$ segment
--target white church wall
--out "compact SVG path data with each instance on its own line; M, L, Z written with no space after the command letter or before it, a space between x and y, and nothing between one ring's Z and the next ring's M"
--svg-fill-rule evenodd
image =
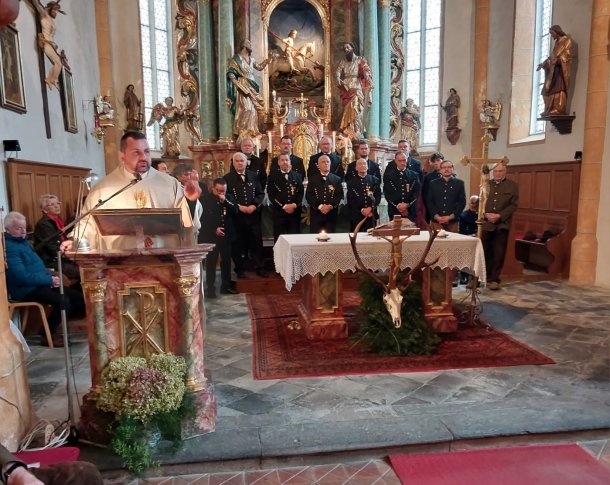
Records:
M559 24L577 45L577 58L573 63L572 73L573 95L569 102L570 111L576 114L571 134L561 135L547 122L545 141L516 145L508 145L508 130L510 110L512 48L514 8L514 3L503 0L490 0L490 44L488 69L488 97L493 100L500 98L504 105L497 141L490 144L490 157L508 156L511 163L518 164L552 162L573 160L575 151L582 150L583 145L587 82L592 0L554 0L552 24Z
M65 50L73 73L75 103L77 112L78 132L74 134L65 131L59 92L55 89L47 89L51 131L51 139L46 138L39 66L39 52L36 41L36 17L26 2L21 2L19 15L16 24L20 37L23 75L27 112L23 114L0 108L0 140L18 139L22 150L16 155L3 152L3 162L7 156L48 163L91 168L94 172L103 173L103 149L90 134L93 127L93 113L92 100L99 91L99 76L94 7L94 0L82 0L62 3L66 15L59 14L55 20L57 31L54 38L60 49ZM6 163L0 172L0 205L9 210L6 175ZM48 69L49 61L45 60Z
M466 191L469 193L469 167L465 167L458 162L465 155L470 155L472 124L472 94L474 51L474 23L475 17L474 2L470 0L453 0L444 2L441 86L440 91L441 101L444 105L450 89L455 88L460 96L461 106L459 110L459 127L462 131L459 139L455 145L451 145L445 134L446 122L445 114L442 110L439 137L440 143L439 148L446 158L454 162L456 175L466 183Z

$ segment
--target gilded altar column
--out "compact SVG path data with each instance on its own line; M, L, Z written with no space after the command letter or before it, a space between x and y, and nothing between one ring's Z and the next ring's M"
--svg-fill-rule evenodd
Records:
M377 140L379 137L379 110L380 106L379 75L379 52L378 31L377 0L365 0L363 20L364 24L364 56L372 70L373 76L374 89L372 95L372 105L365 108L366 115L365 124L365 128L368 140Z
M232 0L219 0L218 5L218 91L219 117L219 142L231 143L233 140L233 116L228 105L225 101L227 97L226 84L226 75L228 63L234 53L233 12L233 4Z
M83 289L89 300L91 312L89 320L92 324L93 337L92 350L90 357L92 368L97 371L92 373L92 387L95 392L99 392L99 378L103 369L105 368L109 361L106 333L105 324L105 319L104 298L107 286L107 281L83 282Z
M214 143L217 138L218 110L217 111L216 86L214 53L212 5L210 0L200 0L198 6L198 18L199 28L198 32L199 40L199 46L200 108L201 115L200 122L202 137L205 143ZM221 98L221 105L225 103Z
M391 85L390 40L390 0L379 0L378 5L379 57L379 85L378 89L379 97L379 118L380 122L379 129L379 135L384 140L388 140L390 136L390 106L391 100L390 89Z
M193 297L199 280L196 275L185 275L174 280L179 291L180 301L181 332L180 341L181 348L179 353L185 358L187 366L186 381L187 388L191 391L195 392L203 389L205 384L205 380L202 374L203 370L203 364L198 365L197 346L195 340L195 326Z
M594 0L590 33L590 46L587 90L582 163L581 167L577 225L577 232L571 246L570 281L583 284L594 284L596 280L597 259L599 254L597 234L602 178L602 164L607 126L608 84L610 65L608 58L608 28L610 16L610 0Z

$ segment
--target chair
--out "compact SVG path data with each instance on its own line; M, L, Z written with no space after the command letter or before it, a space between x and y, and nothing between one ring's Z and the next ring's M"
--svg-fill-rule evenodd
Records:
M21 332L24 333L27 325L29 315L29 311L31 307L37 308L39 310L49 348L53 348L53 341L48 322L44 306L41 303L33 302L9 301L9 319L12 319L15 309L24 309L23 315L21 317Z

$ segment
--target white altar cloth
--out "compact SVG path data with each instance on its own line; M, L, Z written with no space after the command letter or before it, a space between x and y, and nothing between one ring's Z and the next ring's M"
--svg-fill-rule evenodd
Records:
M276 271L284 278L288 292L300 278L306 275L324 274L330 272L356 270L355 260L347 233L331 233L328 242L319 242L316 234L281 235L274 246L274 259ZM486 280L485 258L481 241L477 238L450 232L446 238L436 238L426 260L431 261L439 257L438 262L432 267L453 268L475 274L484 284ZM373 271L383 271L389 268L391 245L385 240L360 232L357 241L358 252L364 264ZM414 266L419 260L429 238L428 232L423 231L418 235L412 236L403 243L403 256L401 269Z

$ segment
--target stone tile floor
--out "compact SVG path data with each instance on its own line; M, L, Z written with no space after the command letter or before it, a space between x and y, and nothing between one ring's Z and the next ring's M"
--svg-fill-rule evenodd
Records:
M391 452L420 452L547 442L578 442L599 459L610 465L609 435L610 421L609 347L610 325L610 290L578 286L562 281L508 283L499 291L482 290L483 317L498 328L553 358L557 364L418 373L305 379L254 381L251 376L252 344L251 327L243 295L223 296L207 303L207 340L205 360L218 398L217 432L189 440L177 457L159 457L164 467L151 473L173 478L132 479L118 471L122 464L107 451L89 447L81 454L104 470L109 483L295 483L399 483L384 458ZM38 417L53 420L67 419L64 351L33 346L28 365L33 403ZM71 348L78 402L90 385L88 350L85 335L75 335ZM456 301L466 296L461 288L455 294Z

